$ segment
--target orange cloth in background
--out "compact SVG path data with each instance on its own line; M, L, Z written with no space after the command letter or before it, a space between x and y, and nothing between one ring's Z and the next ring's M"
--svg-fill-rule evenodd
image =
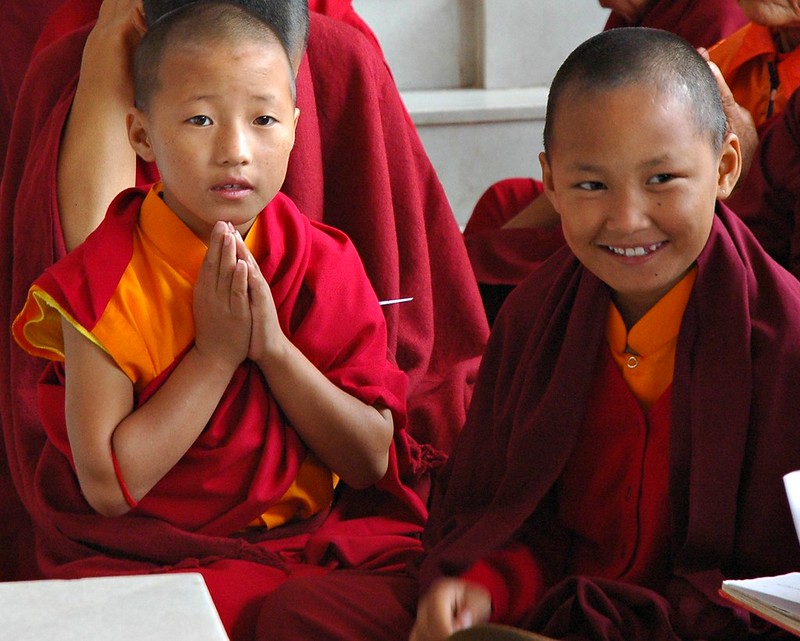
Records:
M784 110L790 96L800 85L800 50L784 53L778 51L769 28L761 25L750 23L713 47L709 51L710 58L720 69L738 104L747 109L752 115L759 134L769 120Z

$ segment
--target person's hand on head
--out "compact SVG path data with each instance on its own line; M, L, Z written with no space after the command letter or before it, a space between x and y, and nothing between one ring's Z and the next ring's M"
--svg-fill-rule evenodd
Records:
M756 148L758 144L758 134L751 113L746 109L737 103L727 83L718 66L710 60L707 50L699 47L698 52L705 58L717 82L719 88L723 106L727 119L729 132L733 132L739 139L742 158L742 168L738 184L742 183L748 172Z
M248 270L246 262L237 257L237 233L228 223L217 222L212 231L206 255L201 266L194 292L193 305L196 333L195 347L200 354L214 364L235 368L245 360L249 348L252 324L247 285Z
M491 615L491 597L488 591L478 584L458 578L441 578L433 583L427 593L420 598L416 621L408 641L441 641L453 633L488 621Z
M114 80L118 86L124 86L130 93L130 103L133 99L132 63L134 51L146 30L146 22L144 14L143 0L103 0L96 22L87 39L81 71L82 75L95 68L99 72L103 70L112 71L112 64L116 65L107 81Z
M62 139L56 176L60 220L67 249L72 249L83 241L101 221L110 202L121 191L136 184L136 156L129 144L125 119L134 102L133 71L133 56L146 29L142 0L103 0L98 17L85 42L77 87Z

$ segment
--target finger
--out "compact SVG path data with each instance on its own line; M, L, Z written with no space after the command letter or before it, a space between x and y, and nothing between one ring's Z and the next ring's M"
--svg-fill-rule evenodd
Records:
M137 2L136 5L135 12L133 20L135 29L140 35L144 35L147 30L147 23L146 16L144 11L143 2Z
M238 230L234 229L234 236L236 244L237 256L239 258L256 262L250 250L247 246L244 240Z
M474 617L472 612L467 608L465 608L456 613L453 620L453 632L472 627L474 624Z
M714 76L723 101L723 103L730 102L735 102L733 95L720 69L714 62L709 60L708 65Z
M218 289L225 291L229 290L232 286L232 280L237 267L238 260L236 254L235 237L227 230L224 234L220 250L218 281Z
M210 236L204 264L212 268L215 275L218 273L221 253L226 229L223 223L217 223L213 228Z
M240 317L246 316L249 311L248 288L248 269L245 261L237 260L234 266L231 278L230 297L230 308L233 314Z

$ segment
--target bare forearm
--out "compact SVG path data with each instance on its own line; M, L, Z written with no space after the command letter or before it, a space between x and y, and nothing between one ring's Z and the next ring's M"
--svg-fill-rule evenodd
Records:
M149 400L120 422L113 433L112 442L122 475L132 497L138 501L180 460L195 441L209 421L232 377L235 368L209 362L201 357L196 349L191 349L185 356L159 390Z
M136 173L136 157L127 140L126 115L133 102L133 92L129 66L135 36L98 29L91 32L86 44L79 82L63 136L59 154L56 180L59 210L66 246L69 251L80 243L101 221L111 200L122 190L134 185Z
M545 195L541 195L536 198L520 212L503 225L503 228L549 228L557 225L560 221L559 215L555 210L550 201Z
M351 486L361 488L372 485L385 474L388 464L388 453L393 434L392 414L387 410L380 411L354 397L331 382L288 340L283 340L280 348L258 363L268 381L271 390L289 421L304 441L327 466Z

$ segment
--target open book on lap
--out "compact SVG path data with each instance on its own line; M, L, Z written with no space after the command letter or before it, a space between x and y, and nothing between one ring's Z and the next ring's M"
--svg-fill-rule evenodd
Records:
M784 575L738 580L724 580L720 591L723 596L753 613L778 626L800 637L800 572L794 572Z

